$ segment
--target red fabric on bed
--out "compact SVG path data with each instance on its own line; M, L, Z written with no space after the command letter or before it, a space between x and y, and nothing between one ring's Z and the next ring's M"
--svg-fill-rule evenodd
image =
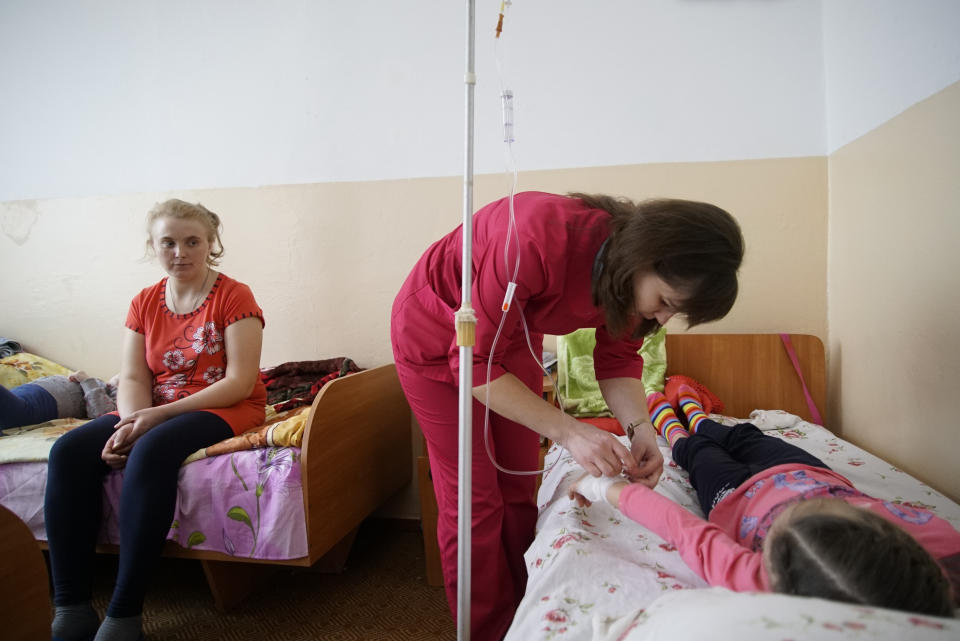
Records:
M581 417L577 420L588 423L602 430L621 436L625 435L625 433L622 426L616 418L608 417Z

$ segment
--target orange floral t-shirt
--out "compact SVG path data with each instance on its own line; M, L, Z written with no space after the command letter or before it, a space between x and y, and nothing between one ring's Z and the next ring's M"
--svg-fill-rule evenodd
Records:
M190 395L222 379L226 371L225 329L233 323L254 316L263 324L263 314L248 286L220 273L204 301L193 313L176 314L167 307L165 302L166 278L140 292L132 301L125 324L127 328L144 335L147 364L153 375L153 405L158 406ZM264 384L258 379L251 396L231 407L205 409L228 422L235 435L239 434L264 423L266 396Z

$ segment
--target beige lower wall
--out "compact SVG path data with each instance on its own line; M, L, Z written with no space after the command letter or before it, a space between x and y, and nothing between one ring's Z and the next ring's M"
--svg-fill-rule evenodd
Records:
M960 250L960 83L956 83L832 154L829 159L830 206L829 229L829 392L832 416L842 435L925 481L960 502L960 435L953 395L960 381Z
M411 266L430 242L458 225L461 219L461 178L429 179L188 191L0 203L0 335L20 340L28 350L106 378L119 368L122 324L131 296L163 275L155 262L143 261L144 213L156 202L171 197L201 202L221 214L225 225L222 271L250 285L267 317L262 364L346 355L367 367L391 361L388 315L394 294ZM609 192L634 198L665 196L707 200L728 209L741 221L747 245L739 302L727 319L697 331L812 333L826 340L826 280L827 186L825 157L709 163L681 163L522 173L520 190ZM509 180L503 174L476 177L475 207L507 194ZM413 487L385 510L387 516L416 516L420 510Z

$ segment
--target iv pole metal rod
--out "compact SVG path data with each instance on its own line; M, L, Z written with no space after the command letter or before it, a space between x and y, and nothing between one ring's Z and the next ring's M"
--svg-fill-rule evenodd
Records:
M462 305L456 316L459 353L459 468L458 493L458 548L457 635L458 641L469 641L471 612L472 504L472 369L476 319L471 303L472 255L473 172L475 61L475 0L467 0L465 99L465 157L463 190L462 291Z

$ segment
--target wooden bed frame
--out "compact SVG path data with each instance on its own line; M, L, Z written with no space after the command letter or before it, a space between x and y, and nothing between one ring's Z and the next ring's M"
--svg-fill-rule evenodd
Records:
M0 619L3 623L4 638L15 639L49 639L52 619L52 607L46 563L29 527L16 515L0 504L0 556L3 560L0 570Z
M323 570L338 571L342 569L361 522L406 485L412 478L412 455L410 410L399 383L395 367L392 363L333 380L322 388L314 400L307 419L301 449L301 469L308 549L307 556L289 560L262 560L231 556L218 552L183 548L168 540L164 549L165 556L200 560L218 610L227 610L247 596L263 577L264 572L282 566L318 567ZM116 545L98 545L98 552L117 553Z
M778 334L668 334L666 338L667 375L682 374L701 382L717 395L726 405L723 414L745 419L753 409L780 409L809 420L813 419L805 398L800 381ZM826 409L826 372L824 346L818 337L810 335L792 334L790 338L808 389L822 416Z
M668 334L666 338L667 375L682 374L702 382L725 403L724 415L745 418L755 409L780 409L809 420L813 419L805 398L799 377L778 334ZM429 464L425 450L418 462L418 477L428 585L443 585L436 535L437 504L429 476ZM818 337L810 335L791 334L790 339L810 395L822 415L826 408L826 374L824 346Z

